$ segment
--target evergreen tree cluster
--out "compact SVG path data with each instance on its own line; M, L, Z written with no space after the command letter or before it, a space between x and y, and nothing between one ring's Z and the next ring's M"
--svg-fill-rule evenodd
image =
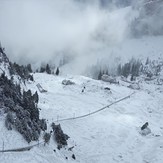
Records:
M163 66L163 61L158 59L159 60L151 60L148 58L147 58L145 63L144 64L139 60L132 59L127 63L126 63L123 65L119 64L117 70L117 74L120 75L121 75L127 78L130 74L131 76L131 81L136 77L140 75L144 75L149 78L153 77L154 76L158 76L161 71L161 70Z
M163 61L161 60L151 60L148 58L147 57L145 65L143 67L142 71L146 76L150 78L154 76L158 76L161 71L161 70L163 66Z
M64 133L60 125L61 124L57 125L54 123L52 123L51 127L52 127L54 135L54 138L57 143L59 148L63 148L61 147L67 145L67 141L69 138L69 136Z
M45 142L45 145L47 143L48 144L50 140L51 136L51 134L46 132L45 133L43 137L43 138Z
M16 85L3 74L2 74L0 78L0 97L1 109L3 109L6 113L6 117L5 124L8 129L11 130L14 128L20 133L22 134L22 135L28 143L35 140L39 140L38 139L42 129L44 132L47 128L46 122L44 119L40 120L39 117L39 110L37 106L38 100L38 95L36 91L34 95L33 96L30 90L26 91L25 92L24 90L22 95L20 85Z
M128 63L126 63L123 65L119 64L117 69L117 73L118 75L126 77L127 78L130 74L132 78L133 77L135 76L135 77L139 76L139 75L142 70L142 62L141 64L140 60L131 59Z
M10 63L9 71L11 76L12 75L18 75L24 80L29 80L33 81L34 80L32 75L29 74L33 72L32 71L31 64L29 64L26 66L22 65L20 66L19 64L10 62L9 65Z
M46 72L48 74L54 74L58 76L60 72L59 68L58 66L55 73L49 65L48 63L46 66L44 66L42 65L39 71L38 69L37 72L43 73Z
M44 66L42 65L39 72L42 73L46 72L47 74L51 74L52 72L50 67L48 63L46 66Z
M39 98L38 100L38 95L37 90L34 95L32 95L31 90L26 91L28 92L24 91L23 90L23 94L22 107L30 113L30 116L31 120L38 121L39 119L39 111L37 107L37 105Z
M95 79L101 80L101 79L103 75L114 76L123 76L126 78L130 77L130 80L133 81L139 76L142 75L145 77L151 78L155 76L159 76L160 73L163 68L163 63L162 58L159 58L155 60L152 60L148 58L147 57L146 62L142 61L139 59L132 58L126 63L122 64L117 64L117 66L116 67L112 67L108 68L110 66L105 66L101 63L96 65L91 66L87 71L89 71L88 75L94 78Z

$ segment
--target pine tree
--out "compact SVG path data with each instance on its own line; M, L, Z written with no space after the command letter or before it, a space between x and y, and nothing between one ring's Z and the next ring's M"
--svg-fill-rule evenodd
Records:
M147 57L145 65L148 65L150 61L149 62L149 58Z
M45 144L48 143L49 143L51 135L52 134L48 133L45 132L44 136L43 136Z
M134 75L132 73L130 80L133 81L134 79Z
M122 67L122 75L127 78L130 73L130 65L131 64L127 63Z
M29 80L34 81L33 75L29 75Z
M47 130L47 124L45 119L41 119L40 122L40 127L43 131Z
M119 64L117 69L117 73L118 75L122 75L122 69L121 64Z
M1 41L0 44L0 53L4 53L3 50L2 46L1 45Z
M51 74L51 70L49 64L46 65L46 70L47 74Z
M41 65L40 72L41 73L42 73L46 71L46 68L42 66Z
M9 71L10 75L14 75L15 73L14 68L12 62L9 62L10 68L9 66Z
M5 123L6 126L8 130L12 130L12 125L14 122L14 117L12 112L10 111L9 111L6 116Z
M34 102L38 104L39 98L37 91L36 91L33 96L33 98Z
M32 72L31 64L28 64L27 67L28 70L31 74Z
M57 67L56 74L58 77L59 73L59 68Z
M59 150L61 148L63 148L61 147L67 145L67 141L69 138L69 136L65 134L61 128L60 124L56 125L54 124L56 123L52 123L51 127L52 127L54 134L54 138L58 145Z
M101 80L102 74L101 69L98 75L98 80Z
M109 75L108 68L105 73L107 75Z

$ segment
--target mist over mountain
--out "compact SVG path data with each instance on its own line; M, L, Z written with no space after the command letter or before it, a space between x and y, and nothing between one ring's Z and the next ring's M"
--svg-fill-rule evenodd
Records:
M56 0L40 0L42 1L34 0L22 0L24 1L16 0L0 0L0 39L8 54L12 61L15 61L21 64L25 64L30 63L37 68L42 63L47 63L58 65L63 58L68 58L68 62L72 62L71 66L73 70L78 70L79 73L84 71L85 67L96 63L100 60L106 60L106 58L115 58L119 57L113 53L113 49L120 46L126 40L128 40L134 31L137 35L145 27L136 21L142 20L139 17L141 11L140 8L144 6L144 2L138 1L133 4L133 0L109 0L111 1L103 0L72 0L68 1L64 0L60 1ZM152 24L149 20L145 18L149 23L147 24ZM122 58L126 54L120 54ZM158 27L161 22L159 18ZM133 20L135 20L136 25L134 25Z
M132 32L135 37L141 37L145 35L155 35L153 36L163 35L163 24L162 20L163 16L163 1L161 0L156 0L148 1L150 0L145 0L142 6L142 4L137 5L139 6L139 15L132 23L131 28Z

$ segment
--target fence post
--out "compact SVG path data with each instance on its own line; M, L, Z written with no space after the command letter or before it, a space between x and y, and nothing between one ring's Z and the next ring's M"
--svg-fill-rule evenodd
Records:
M57 121L58 123L59 118L58 114L57 117Z
M73 113L73 117L75 120L75 113Z
M2 150L4 153L4 142L3 140Z

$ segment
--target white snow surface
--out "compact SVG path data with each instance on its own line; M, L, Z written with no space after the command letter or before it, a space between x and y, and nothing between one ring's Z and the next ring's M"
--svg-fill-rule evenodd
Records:
M56 76L52 75L35 73L34 76L35 82L31 83L27 83L24 89L31 89L33 93L38 90L39 98L40 118L47 118L48 127L48 131L51 131L50 123L65 118L76 117L99 109L111 103L134 92L136 93L129 98L106 109L93 115L84 118L67 121L57 122L56 123L60 123L63 130L70 138L68 141L68 147L58 150L56 143L52 136L49 145L40 145L33 148L29 151L23 152L16 152L0 153L0 163L67 163L65 162L91 163L163 163L163 104L162 85L157 85L143 82L139 83L140 87L140 90L133 90L122 85L121 81L119 85L110 84L102 81L98 81L82 76L73 76L69 75L65 76ZM4 125L4 117L2 113L0 116L0 148L3 149L3 141L4 143L4 149L9 149L23 147L37 143L38 142L27 143L19 133L13 130L9 132ZM140 127L146 122L148 122L151 133L145 137L140 134ZM64 79L70 80L76 83L74 85L61 85ZM39 83L47 92L45 93L40 93L35 85ZM74 146L73 151L68 151L68 148ZM75 161L71 157L74 152L76 159ZM112 91L105 90L104 87L109 87ZM83 93L82 90L85 85L86 90ZM43 140L40 136L40 142ZM55 148L56 152L53 151Z

